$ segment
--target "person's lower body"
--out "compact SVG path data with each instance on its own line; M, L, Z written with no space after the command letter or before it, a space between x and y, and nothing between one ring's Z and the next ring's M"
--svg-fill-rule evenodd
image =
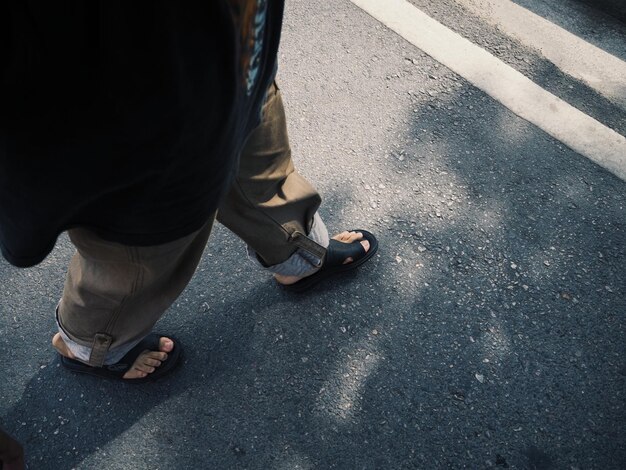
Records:
M284 109L280 92L275 83L269 89L264 107L262 124L255 129L248 138L241 156L236 178L226 198L219 207L217 220L232 231L247 244L249 257L261 266L278 275L306 276L319 269L323 261L329 241L328 231L317 211L321 202L321 197L311 184L295 170L291 155Z
M312 185L295 170L291 155L284 108L280 91L275 82L269 89L263 109L263 122L249 136L242 154L237 175L228 195L218 210L217 220L226 226L247 243L250 258L264 268L273 273L278 283L286 289L296 292L307 290L327 276L353 268L370 258L376 251L377 243L373 235L368 232L343 232L336 235L330 240L327 229L318 211L322 199ZM326 266L328 246L340 258L334 257L333 266ZM354 262L350 267L340 265Z
M212 215L202 229L178 240L162 245L150 247L132 247L106 241L87 229L73 229L68 232L77 250L70 264L62 298L57 309L59 332L52 341L61 354L92 367L115 365L151 332L156 322L180 294L193 276L209 237L213 221ZM330 241L325 225L318 213L321 198L312 186L294 170L288 139L284 110L279 90L274 84L268 91L261 124L250 135L241 156L238 174L229 193L218 210L217 219L247 243L249 256L257 263L274 274L280 282L290 284L316 274L324 262ZM125 378L144 378L159 367L170 350L172 344L166 343L150 356L149 351L137 358L138 364L123 374ZM345 232L333 238L347 245L360 240L361 234ZM350 262L360 254L346 252L346 262ZM359 243L359 250L364 253L370 246L369 242Z
M117 364L141 341L150 334L155 324L188 284L196 269L209 237L214 219L213 215L200 230L172 242L161 245L145 247L128 246L104 240L93 232L82 228L69 230L68 235L77 249L68 268L63 294L57 308L56 316L59 332L53 339L53 344L63 356L79 361L91 367L102 367ZM163 343L150 354L142 355L141 360L130 371L121 370L119 375L128 378L142 378L151 373L173 354L174 343L165 336Z

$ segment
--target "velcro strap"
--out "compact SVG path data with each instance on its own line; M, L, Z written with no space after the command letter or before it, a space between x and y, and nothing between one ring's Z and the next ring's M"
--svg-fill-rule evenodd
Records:
M302 233L298 231L294 231L289 238L289 242L294 244L300 248L304 250L321 260L323 259L327 252L327 249L319 244L312 240Z
M96 367L102 367L106 358L106 355L112 342L113 338L109 335L102 333L97 333L94 337L91 353L89 359L89 365Z

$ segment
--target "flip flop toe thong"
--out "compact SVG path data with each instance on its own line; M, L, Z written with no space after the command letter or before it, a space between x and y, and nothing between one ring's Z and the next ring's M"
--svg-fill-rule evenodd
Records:
M126 354L118 363L101 367L93 367L79 361L59 355L61 364L62 365L73 372L87 374L103 378L117 380L122 380L127 383L141 383L152 382L161 378L169 374L178 365L182 353L182 349L178 341L170 336L156 333L150 333ZM153 372L142 378L132 379L124 379L123 376L132 366L139 355L145 350L158 351L159 341L162 336L166 336L174 341L174 349L168 353L167 359Z

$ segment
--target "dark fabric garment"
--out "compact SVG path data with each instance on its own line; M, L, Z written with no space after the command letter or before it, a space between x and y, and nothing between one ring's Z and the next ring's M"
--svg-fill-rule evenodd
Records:
M0 9L0 247L5 258L16 266L31 266L43 260L53 247L59 233L71 227L87 227L106 240L140 247L166 243L194 232L204 225L229 187L246 137L258 123L263 97L274 76L283 9L283 0L214 0L202 2L26 1L3 1Z

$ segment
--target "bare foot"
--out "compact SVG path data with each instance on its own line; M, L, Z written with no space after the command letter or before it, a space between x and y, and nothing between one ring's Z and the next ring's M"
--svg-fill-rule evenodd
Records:
M167 353L173 350L174 344L172 340L166 337L161 337L159 343L159 351L155 351L145 350L139 355L130 369L123 376L124 379L132 379L143 378L156 370L167 357ZM62 355L72 359L76 359L62 339L59 333L53 336L52 343L53 347Z
M342 242L347 243L351 243L355 241L363 239L363 234L359 232L352 232L344 231L332 237L332 239ZM303 278L298 276L287 276L276 274L274 274L274 278L281 284L286 285L294 284ZM370 244L368 240L363 240L360 242L366 252L370 249ZM347 264L353 261L353 260L350 256L344 260L343 264Z

